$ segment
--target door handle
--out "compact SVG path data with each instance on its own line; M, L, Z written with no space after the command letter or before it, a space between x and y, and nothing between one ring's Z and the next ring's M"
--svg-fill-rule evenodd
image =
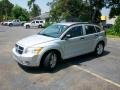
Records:
M86 38L83 37L81 38L80 39L80 40L84 40Z

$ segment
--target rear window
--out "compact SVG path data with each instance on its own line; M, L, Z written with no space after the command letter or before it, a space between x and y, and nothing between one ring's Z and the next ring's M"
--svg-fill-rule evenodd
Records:
M86 35L96 33L95 27L94 26L86 25L85 27Z
M40 23L43 23L43 21L40 21Z

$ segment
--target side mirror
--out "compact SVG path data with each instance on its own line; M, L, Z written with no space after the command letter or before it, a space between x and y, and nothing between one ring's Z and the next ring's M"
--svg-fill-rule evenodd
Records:
M67 40L72 37L71 36L70 34L69 34L67 34L64 39Z

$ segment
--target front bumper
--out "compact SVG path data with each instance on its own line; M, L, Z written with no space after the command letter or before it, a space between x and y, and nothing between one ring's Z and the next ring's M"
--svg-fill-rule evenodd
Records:
M37 58L40 56L36 55L30 55L22 54L18 54L15 49L14 47L12 51L13 53L13 58L20 64L26 66L34 67L38 67L40 64L40 60Z

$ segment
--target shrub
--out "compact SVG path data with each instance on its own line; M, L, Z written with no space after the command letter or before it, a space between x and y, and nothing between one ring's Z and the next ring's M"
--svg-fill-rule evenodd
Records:
M115 24L113 27L113 31L116 33L114 34L120 36L120 16L116 19Z
M120 16L116 19L115 24L115 25L107 31L108 34L113 35L120 36Z

